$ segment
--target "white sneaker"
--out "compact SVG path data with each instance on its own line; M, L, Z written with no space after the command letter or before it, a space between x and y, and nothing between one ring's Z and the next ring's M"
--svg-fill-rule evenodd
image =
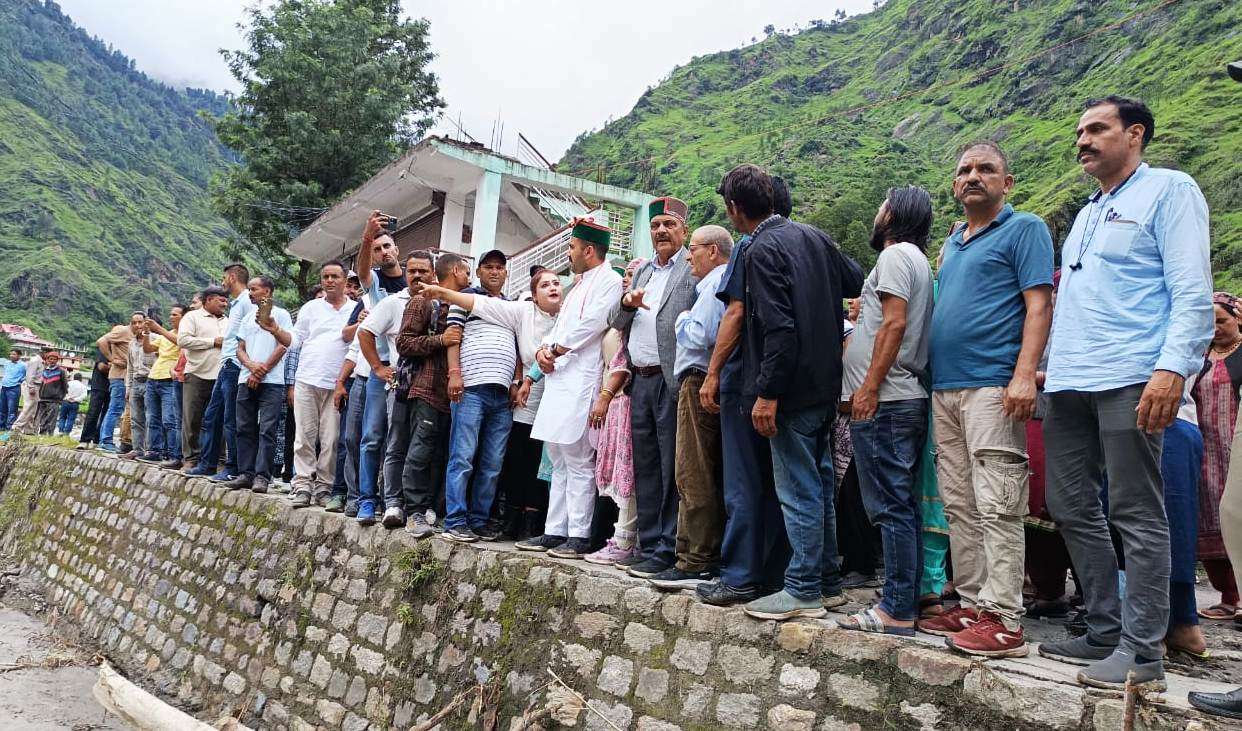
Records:
M425 516L426 520L429 525L434 526L437 524L438 518L437 514L434 509L427 509L425 512Z

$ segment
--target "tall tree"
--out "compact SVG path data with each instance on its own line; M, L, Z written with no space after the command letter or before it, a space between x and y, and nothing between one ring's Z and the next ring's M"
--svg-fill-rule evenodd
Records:
M404 18L398 0L280 0L265 7L258 4L247 11L246 49L221 52L242 89L229 112L213 119L219 139L240 156L242 163L216 175L211 184L213 206L253 245L261 259L288 263L283 247L314 217L422 137L443 105L436 76L427 69L434 56L429 47L427 20ZM304 291L309 286L310 264L300 262L296 285Z

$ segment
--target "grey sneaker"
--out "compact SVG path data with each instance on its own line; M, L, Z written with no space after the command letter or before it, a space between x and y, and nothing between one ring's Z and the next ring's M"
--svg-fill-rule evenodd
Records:
M746 614L759 619L785 620L800 617L820 618L826 615L827 611L819 599L811 600L798 599L789 594L784 589L774 594L759 598L744 605L743 610Z
M291 498L292 507L297 508L303 508L308 507L313 503L312 498L309 492L301 491L293 494Z
M324 507L325 511L335 513L343 512L345 505L345 496L332 496Z
M1158 659L1153 661L1140 663L1131 651L1118 648L1107 658L1094 663L1079 672L1076 679L1081 683L1094 687L1112 690L1124 690L1128 675L1133 672L1133 684L1144 689L1161 692L1167 690L1167 684L1164 677L1163 663Z
M590 544L588 539L582 538L570 538L557 546L552 547L548 549L547 555L552 557L577 560L581 558L589 552Z
M383 527L390 529L401 528L406 522L406 517L403 510L398 507L394 506L386 509L383 515L382 522Z
M466 543L473 543L479 541L479 536L468 528L451 528L446 530L441 534L442 538L453 542Z
M419 539L427 537L433 534L434 530L431 525L427 522L425 514L416 512L410 516L406 530L414 537Z
M1043 642L1038 646L1037 651L1039 655L1052 659L1073 664L1086 666L1109 657L1116 650L1116 645L1100 645L1090 642L1086 636L1080 636L1054 642Z
M320 507L326 507L332 496L330 491L325 491L319 493L314 496L314 504Z

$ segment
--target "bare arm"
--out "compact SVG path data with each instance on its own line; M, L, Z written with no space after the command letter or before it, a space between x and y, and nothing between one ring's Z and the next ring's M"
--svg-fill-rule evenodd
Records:
M368 289L373 285L372 265L372 245L382 228L381 218L382 214L380 210L374 210L364 226L360 247L355 262L355 269L362 287ZM352 340L352 332L347 340Z
M1033 417L1038 383L1038 364L1046 344L1051 324L1051 288L1047 286L1038 286L1023 291L1026 313L1024 321L1021 346L1011 381L1003 393L1002 408L1004 414L1017 421L1024 422Z
M852 399L852 419L857 420L867 420L873 418L878 407L878 392L880 386L898 355L907 325L907 302L899 297L881 292L882 322L876 334L870 365L862 384L854 393Z
M460 341L448 346L446 350L448 369L448 376L447 381L449 398L453 401L459 401L464 390L464 385L460 365ZM451 330L461 328L450 327Z

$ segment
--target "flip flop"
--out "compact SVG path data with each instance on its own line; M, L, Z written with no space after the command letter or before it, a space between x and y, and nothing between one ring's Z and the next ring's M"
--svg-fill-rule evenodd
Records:
M1197 660L1205 661L1212 658L1210 649L1206 649L1201 652L1196 652L1187 648L1172 645L1168 645L1166 654L1170 655L1175 652L1187 655Z
M901 636L915 636L916 631L914 627L900 627L886 625L872 607L861 612L849 615L846 619L852 619L854 623L836 622L839 628L845 630L881 634L887 634Z
M1219 603L1206 609L1201 609L1197 611L1198 615L1205 619L1219 621L1226 621L1237 617L1238 608L1232 605Z

